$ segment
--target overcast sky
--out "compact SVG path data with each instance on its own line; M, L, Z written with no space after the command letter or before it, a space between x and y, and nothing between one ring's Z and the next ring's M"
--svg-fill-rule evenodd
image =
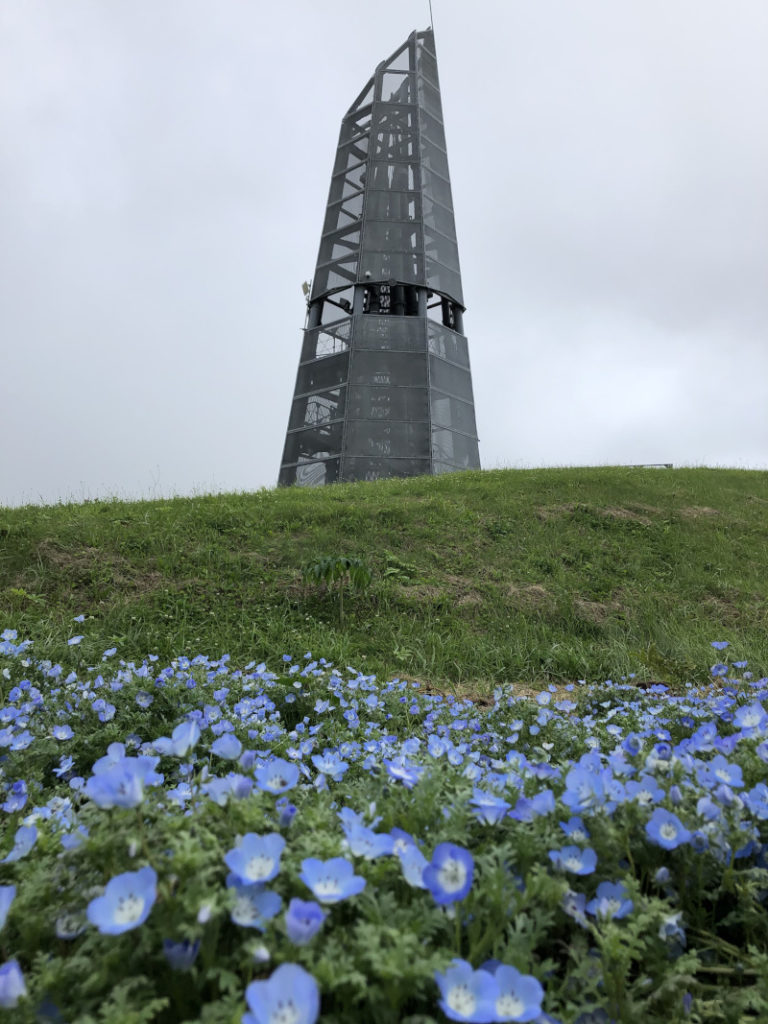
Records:
M255 490L276 483L297 367L305 309L301 286L314 269L341 117L380 62L429 20L427 0L323 0L0 0L0 504ZM768 4L764 0L433 0L437 52L462 271L482 467L662 463L768 468Z

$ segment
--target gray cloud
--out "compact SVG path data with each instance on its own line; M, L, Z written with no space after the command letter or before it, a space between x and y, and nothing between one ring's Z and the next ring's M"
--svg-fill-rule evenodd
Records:
M32 0L0 9L0 336L3 344L0 425L8 446L0 502L254 489L275 484L295 375L304 313L300 285L313 271L340 118L377 64L426 21L427 5L393 1L385 18L371 7L352 3L272 5L182 0L120 2ZM768 82L768 10L761 0L643 3L480 2L465 7L435 0L436 32L483 466L656 462L768 467L768 298L768 138L764 129Z

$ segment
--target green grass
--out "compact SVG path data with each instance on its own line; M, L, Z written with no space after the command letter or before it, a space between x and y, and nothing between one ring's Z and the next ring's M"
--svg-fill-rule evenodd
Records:
M711 640L728 639L733 658L748 659L755 674L768 672L768 472L701 469L658 470L599 468L481 471L415 479L141 502L105 501L0 510L0 626L39 640L54 657L64 656L68 636L83 632L82 657L90 664L113 644L127 657L230 654L238 663L312 654L383 677L409 676L441 688L483 694L501 682L544 683L636 673L639 679L671 682L705 679ZM304 582L303 567L321 557L341 555L360 558L374 574L369 587L345 593L343 628L336 590ZM71 621L80 612L90 617L81 628Z

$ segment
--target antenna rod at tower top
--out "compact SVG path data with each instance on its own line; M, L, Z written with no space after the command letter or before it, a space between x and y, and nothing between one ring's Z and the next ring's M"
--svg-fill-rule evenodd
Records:
M432 10L432 4L431 0L428 0L429 4L430 22L430 27L433 31L434 29Z

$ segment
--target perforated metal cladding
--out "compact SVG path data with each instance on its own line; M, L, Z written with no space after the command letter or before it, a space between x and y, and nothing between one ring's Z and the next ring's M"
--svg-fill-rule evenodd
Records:
M480 468L467 341L462 332L463 297L433 32L415 32L373 75L342 120L315 272L309 296L308 314L279 480L280 484L311 486L338 481L371 479Z

